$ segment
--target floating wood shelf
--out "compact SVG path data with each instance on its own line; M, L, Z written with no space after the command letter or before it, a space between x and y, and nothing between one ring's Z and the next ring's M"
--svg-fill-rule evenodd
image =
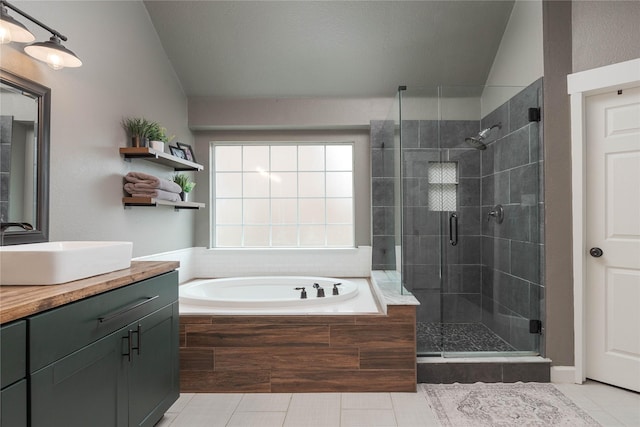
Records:
M205 207L205 203L189 202L175 202L159 199L143 197L123 197L122 201L125 206L173 206L176 210L185 209L199 209Z
M139 158L156 163L171 167L176 171L199 171L204 169L203 165L162 152L149 147L120 147L120 154L123 155L125 159Z

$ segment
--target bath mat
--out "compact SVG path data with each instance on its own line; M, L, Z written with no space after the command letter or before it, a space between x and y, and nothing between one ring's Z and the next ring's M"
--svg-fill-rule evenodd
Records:
M443 426L459 427L468 426L478 427L482 426L503 427L523 426L532 427L562 426L571 427L600 425L550 383L489 383L461 384L422 384L432 408Z

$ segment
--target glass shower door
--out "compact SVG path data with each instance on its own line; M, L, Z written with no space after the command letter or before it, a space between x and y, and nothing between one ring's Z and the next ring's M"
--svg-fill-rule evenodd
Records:
M417 330L418 356L453 356L473 355L536 354L540 352L540 324L544 291L540 272L542 245L541 221L543 209L540 169L542 165L540 123L536 120L541 102L541 80L526 88L470 87L410 88L400 95L400 145L402 196L402 283L420 302L417 313Z

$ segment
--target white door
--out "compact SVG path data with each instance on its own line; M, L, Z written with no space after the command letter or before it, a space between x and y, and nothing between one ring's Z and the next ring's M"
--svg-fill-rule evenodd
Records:
M586 208L586 249L588 253L586 261L586 309L585 314L586 364L586 377L640 392L640 87L586 97Z

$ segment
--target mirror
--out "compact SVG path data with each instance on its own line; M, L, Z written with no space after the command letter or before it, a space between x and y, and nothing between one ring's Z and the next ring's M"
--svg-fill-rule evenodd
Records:
M49 140L51 97L50 89L4 70L0 70L0 235L0 245L9 245L42 242L48 241L49 203Z

